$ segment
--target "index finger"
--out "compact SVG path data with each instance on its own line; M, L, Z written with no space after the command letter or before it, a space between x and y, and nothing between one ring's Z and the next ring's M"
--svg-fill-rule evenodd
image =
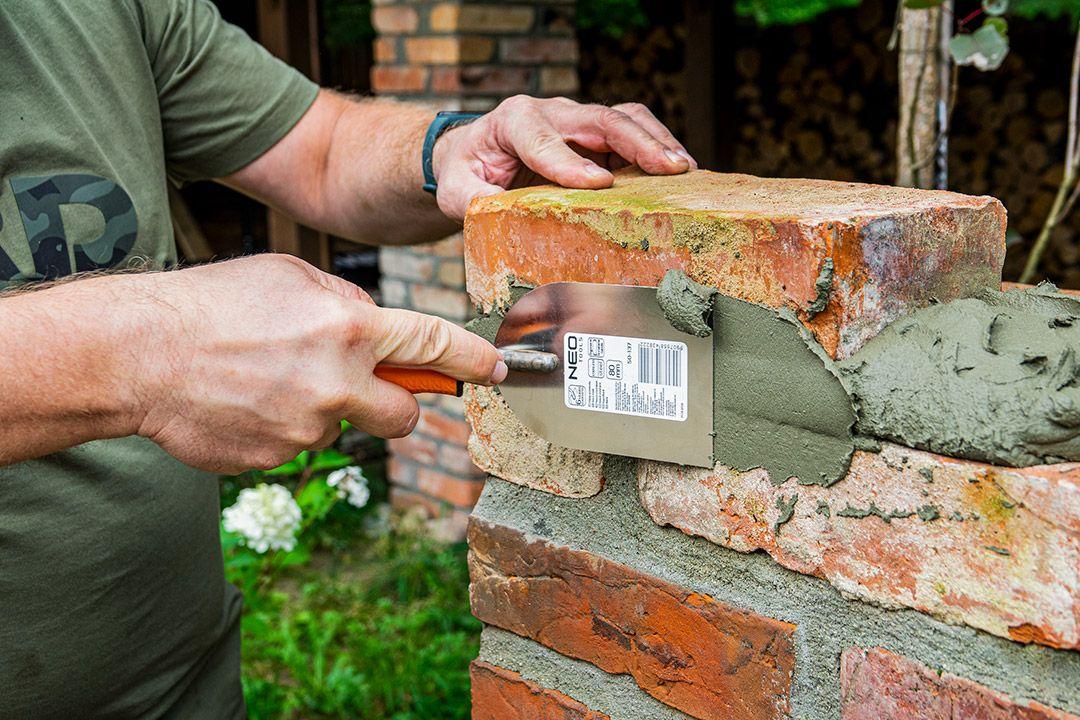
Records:
M392 308L375 308L376 316L372 350L377 362L400 366L435 370L458 380L485 385L495 384L505 379L507 368L496 348L484 339L446 320L414 311Z

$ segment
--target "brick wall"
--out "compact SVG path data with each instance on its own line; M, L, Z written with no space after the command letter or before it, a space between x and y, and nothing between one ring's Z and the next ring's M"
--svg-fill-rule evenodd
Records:
M1019 469L996 467L886 444L877 452L858 451L846 477L827 487L771 479L764 470L703 469L554 448L519 424L496 391L472 389L466 401L474 460L491 474L469 530L472 609L486 625L474 677L474 718L516 717L499 703L538 708L529 717L857 720L1080 719L1080 465L1070 464ZM622 175L613 190L567 194L557 189L519 190L474 205L465 227L466 272L471 299L486 312L511 303L509 277L531 286L562 280L653 285L673 266L728 295L793 311L835 357L849 354L891 321L935 300L947 301L1000 283L1005 221L1000 204L986 197L804 180L772 180L702 173L667 179ZM836 272L824 311L808 313L819 272L828 259Z
M530 0L522 2L445 2L376 0L372 18L378 35L374 43L373 91L378 94L424 103L435 109L488 110L504 98L519 93L538 95L572 95L578 91L577 44L573 29L573 2L565 0ZM464 537L467 515L482 487L484 476L470 461L465 448L468 432L459 399L424 397L420 424L411 437L391 442L389 473L394 504L423 506L437 522L438 533L451 539ZM473 310L464 289L461 235L428 246L383 249L380 258L382 300L385 305L411 308L463 323Z

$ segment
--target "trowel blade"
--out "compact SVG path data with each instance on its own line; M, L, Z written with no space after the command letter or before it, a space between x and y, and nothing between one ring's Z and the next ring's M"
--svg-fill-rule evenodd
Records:
M698 338L672 328L656 301L656 288L617 285L563 282L544 285L529 292L509 309L494 342L501 349L552 353L560 360L554 372L511 371L499 388L510 407L525 426L551 443L571 448L706 467L713 467L713 338Z

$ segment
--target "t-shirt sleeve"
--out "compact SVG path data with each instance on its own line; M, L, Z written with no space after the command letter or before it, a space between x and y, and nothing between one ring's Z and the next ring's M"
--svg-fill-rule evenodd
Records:
M296 70L276 58L239 28L224 21L210 0L139 0L146 46L157 88L168 172L175 179L181 181L223 177L242 168L268 150L290 130L313 103L319 88Z

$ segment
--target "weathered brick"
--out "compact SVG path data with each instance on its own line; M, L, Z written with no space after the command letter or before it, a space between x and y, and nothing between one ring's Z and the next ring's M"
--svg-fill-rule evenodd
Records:
M794 663L794 626L719 602L711 598L589 553L528 538L521 532L473 518L469 530L472 611L480 620L535 640L567 656L591 662L607 672L629 674L643 690L664 703L701 720L739 720L786 717Z
M825 578L843 592L881 605L910 607L954 623L962 623L1014 640L1073 648L1080 647L1080 463L1012 469L947 458L886 443L880 453L857 452L846 479L832 486L799 485L793 479L776 486L762 469L742 473L720 466L711 471L646 461L638 463L639 497L654 521L743 552L764 550L786 568Z
M408 285L404 281L394 278L382 277L380 280L381 305L388 307L408 307Z
M428 468L420 468L417 473L417 488L426 494L464 509L471 509L483 490L484 482L480 479L464 479Z
M526 32L532 27L535 15L535 9L529 6L441 3L434 6L431 11L430 22L432 30L443 32L509 33Z
M539 74L539 93L544 96L567 95L577 94L580 89L579 75L576 67L541 67Z
M465 392L465 414L473 429L468 447L473 462L484 471L514 483L568 497L588 497L597 494L603 486L602 454L553 446L521 424L500 395L489 388L467 385Z
M462 419L449 416L437 411L431 410L422 412L416 430L421 434L464 447L468 441L470 432L469 424Z
M506 38L499 40L500 58L505 62L521 64L540 64L556 62L563 63L576 63L578 58L578 44L575 38L544 38L525 37L521 38Z
M440 263L438 270L438 278L440 283L447 287L464 290L465 284L465 274L464 265L460 258L453 258Z
M434 277L437 259L431 255L415 252L408 248L383 247L379 253L379 267L382 275L420 282L430 281Z
M406 487L415 487L417 480L417 468L414 463L400 456L394 455L389 455L387 463L387 475L391 482L394 484Z
M847 356L892 320L934 300L946 301L998 285L1004 253L1005 211L996 199L942 192L814 180L774 179L699 171L680 176L650 177L629 170L618 174L614 188L587 192L546 187L519 189L474 202L466 219L466 268L469 288L475 302L485 310L508 302L507 275L536 286L557 280L656 285L668 268L682 268L695 279L739 299L795 310L833 356ZM825 310L815 315L809 312L829 258L835 273Z
M372 88L377 92L388 94L416 92L423 91L427 85L428 69L410 66L376 65L371 71Z
M408 458L422 465L433 465L436 461L438 450L438 445L435 441L420 436L415 433L406 437L387 440L390 451L395 455Z
M431 83L431 88L432 92L440 94L455 94L460 92L462 88L460 77L461 77L460 68L455 66L449 66L445 67L438 67L432 68Z
M499 65L477 65L460 68L460 82L464 91L474 93L487 93L504 95L509 94L527 92L533 87L537 72L534 68L520 67L507 67Z
M374 59L376 63L386 64L398 62L397 49L397 42L395 38L380 37L373 40L373 49Z
M415 32L419 23L418 12L412 7L407 5L375 6L372 11L372 24L379 33L383 35L410 33Z
M469 521L469 514L465 511L454 508L443 501L439 501L419 492L391 485L390 490L390 502L393 507L401 509L419 508L427 518L427 528L432 537L445 542L458 542L464 539Z
M975 682L947 673L935 671L909 659L880 648L868 649L852 648L842 654L841 665L842 720L1017 720L1080 720L1078 716L1060 711L1035 702L1020 702Z
M451 443L444 443L440 445L438 456L438 462L440 466L450 472L463 477L482 478L487 474L474 465L465 446Z
M490 60L494 54L495 44L493 39L481 37L433 37L413 38L405 38L405 52L409 62L418 64L441 65L452 65L460 63L478 63Z
M413 308L421 312L437 315L455 321L464 321L472 315L472 307L467 294L457 289L415 283L410 286L409 290Z
M518 673L478 660L470 665L472 709L472 720L610 720L608 715L592 710L576 700L558 691L546 688L524 678Z

